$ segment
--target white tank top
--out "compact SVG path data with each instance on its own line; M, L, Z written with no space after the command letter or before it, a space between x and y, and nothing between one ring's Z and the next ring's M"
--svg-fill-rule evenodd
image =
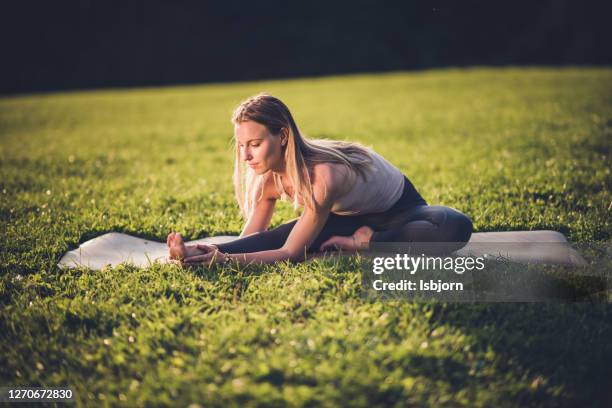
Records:
M372 159L371 169L366 170L366 178L365 183L361 176L356 175L355 184L352 189L342 196L338 198L332 207L331 212L340 215L353 215L384 212L393 206L399 199L403 193L404 185L404 175L400 170L387 161L381 156L372 150L368 149ZM281 196L281 200L287 200L288 196L283 189Z

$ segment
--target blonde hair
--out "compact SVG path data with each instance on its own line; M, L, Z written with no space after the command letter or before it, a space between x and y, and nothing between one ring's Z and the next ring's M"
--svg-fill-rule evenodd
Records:
M293 205L295 210L299 209L298 197L302 198L304 206L313 209L315 205L311 180L311 172L315 163L335 163L342 164L359 175L365 180L365 173L372 165L372 159L366 147L356 143L321 139L317 140L309 140L301 134L287 106L277 98L267 94L263 93L251 97L243 102L236 108L232 117L232 123L237 124L248 121L253 121L265 126L272 135L279 136L284 133L287 137L287 141L284 152L286 174L294 190ZM265 175L258 175L251 169L241 165L240 154L237 141L235 141L235 158L233 180L235 193L243 218L248 219L253 212L256 202L262 198ZM282 185L279 174L273 173L274 181L277 191L281 191ZM259 197L255 197L259 191Z

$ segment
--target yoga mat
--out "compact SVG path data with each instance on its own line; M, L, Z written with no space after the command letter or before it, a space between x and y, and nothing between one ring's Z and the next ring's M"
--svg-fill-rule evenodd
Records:
M461 256L474 256L495 255L501 253L504 258L512 262L527 263L539 263L569 265L582 265L586 263L579 254L571 247L563 234L553 231L515 231L511 232L494 232L474 233L467 245L456 253ZM66 252L57 265L62 268L87 267L94 270L99 270L107 266L116 266L123 263L128 263L141 267L146 267L155 262L168 263L168 249L165 243L140 238L121 233L111 232L82 243L79 248ZM221 243L233 240L236 236L218 236L187 242L187 245L199 243ZM546 247L544 252L541 243L556 243Z

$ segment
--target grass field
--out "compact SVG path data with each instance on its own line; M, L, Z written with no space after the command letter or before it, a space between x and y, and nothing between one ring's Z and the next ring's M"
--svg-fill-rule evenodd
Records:
M364 301L360 297L361 272L354 259L317 261L296 266L284 264L242 269L181 269L173 264L142 269L126 266L96 272L84 269L60 271L55 265L62 254L84 241L108 231L119 231L163 241L169 231L179 231L189 239L221 234L238 234L242 226L230 185L232 155L230 113L237 103L252 94L267 90L286 101L301 128L308 136L355 140L370 145L406 173L429 203L453 206L470 215L477 231L548 229L561 231L574 242L610 241L612 205L610 163L612 132L612 70L607 68L513 69L446 70L284 81L3 97L0 103L0 385L70 386L79 405L258 405L355 405L517 406L602 405L611 398L612 358L612 310L608 304L455 304ZM273 226L295 216L287 204L280 207L273 219Z

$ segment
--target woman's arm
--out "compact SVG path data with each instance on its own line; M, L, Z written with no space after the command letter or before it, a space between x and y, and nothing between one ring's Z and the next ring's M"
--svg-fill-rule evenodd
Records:
M264 231L267 229L271 221L274 211L276 199L270 199L262 198L256 205L252 214L247 221L239 237L244 237L256 233Z
M329 216L334 200L333 175L329 166L319 166L315 167L313 178L313 190L315 202L315 209L306 208L291 231L284 245L279 249L248 253L232 254L223 254L216 251L205 255L188 258L184 261L188 264L199 263L221 262L232 260L240 264L263 263L271 263L284 260L298 261L303 260L307 250L322 230Z
M322 230L329 216L331 207L319 206L315 210L305 209L288 236L286 243L280 249L248 253L236 254L218 254L219 261L224 261L229 258L229 260L236 261L240 264L263 263L271 263L284 260L299 261L304 259L307 250Z
M262 187L264 192L260 190L256 192L256 197L261 195L261 199L256 204L253 212L247 221L240 235L241 238L249 235L267 230L270 224L274 211L276 200L280 198L276 190L272 175L267 175Z

